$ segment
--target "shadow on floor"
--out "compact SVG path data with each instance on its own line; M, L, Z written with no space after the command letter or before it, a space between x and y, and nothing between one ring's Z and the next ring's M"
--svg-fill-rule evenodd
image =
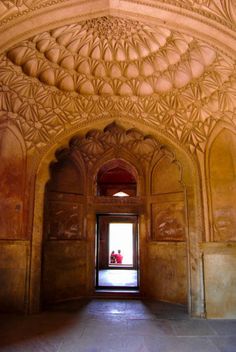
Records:
M144 300L93 299L93 300L74 301L56 305L41 314L25 316L1 314L0 345L0 351L9 352L103 352L109 351L120 352L200 352L236 352L236 320L224 320L218 321L214 320L194 319L190 318L184 306Z

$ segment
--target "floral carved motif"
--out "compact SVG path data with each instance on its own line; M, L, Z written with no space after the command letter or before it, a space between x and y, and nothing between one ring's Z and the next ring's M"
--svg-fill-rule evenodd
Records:
M73 152L79 151L82 156L87 167L92 167L98 159L108 152L122 150L126 153L130 151L135 156L137 160L141 160L143 162L150 162L156 153L165 153L165 148L161 151L161 144L157 140L150 136L144 136L142 133L135 129L126 130L119 126L114 122L106 127L103 131L97 130L93 130L87 133L86 137L77 137L73 138L70 144Z
M35 6L42 5L50 2L47 0L2 0L0 6L0 20L11 16L17 14L19 15L24 13L24 11L29 10L35 8Z
M156 0L153 6L160 6L164 4L172 4L176 6L181 8L181 10L186 9L195 13L200 14L205 17L213 19L218 22L222 23L227 26L231 28L235 27L236 23L236 5L235 0ZM58 3L63 2L69 2L69 0L6 0L2 0L0 6L0 19L5 19L10 18L14 14L23 15L26 10L32 12L37 6L38 8L48 6L46 7L54 6ZM130 0L131 2L140 2L136 0ZM142 4L145 3L145 0L141 0ZM147 0L147 6L150 6L149 2Z
M208 17L211 16L218 21L222 22L230 27L235 27L236 23L236 4L235 0L168 0L163 2L175 3L173 4L183 6L193 11L200 10L200 13Z
M204 151L207 138L218 121L223 120L236 127L235 109L236 105L236 73L234 61L217 52L207 44L193 38L165 28L158 29L134 21L111 17L100 18L58 28L49 32L45 32L15 46L0 57L0 110L3 118L7 118L20 129L29 151L40 150L57 137L75 125L103 118L112 118L123 117L135 121L139 120L160 130L174 140L193 152L197 150Z
M169 92L173 89L181 89L187 86L193 79L197 80L217 62L217 56L215 50L191 37L163 28L154 29L138 22L111 17L103 17L103 18L86 21L81 23L58 28L50 32L45 32L15 46L7 52L7 56L10 61L21 68L25 75L34 78L48 86L56 87L63 91L88 95L149 96L149 95Z

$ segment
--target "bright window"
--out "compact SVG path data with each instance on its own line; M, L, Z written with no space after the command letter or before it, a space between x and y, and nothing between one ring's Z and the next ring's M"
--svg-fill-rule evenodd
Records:
M123 255L123 259L122 264L127 265L133 265L133 223L110 223L109 226L109 258L112 251L118 252L118 250L121 250L121 254Z
M126 193L121 191L119 192L118 192L114 194L113 195L113 196L118 197L126 197L130 196Z

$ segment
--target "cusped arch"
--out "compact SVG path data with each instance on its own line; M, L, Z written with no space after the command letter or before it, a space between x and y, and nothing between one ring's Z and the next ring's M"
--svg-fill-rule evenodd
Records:
M102 165L97 173L96 178L96 194L99 196L114 196L118 194L122 194L128 196L136 196L138 187L137 183L138 179L138 173L135 167L134 167L121 158L117 159L111 160Z
M188 207L191 207L191 216L188 223L189 229L188 247L192 254L189 257L189 267L191 272L189 285L195 293L189 301L191 314L197 315L201 314L203 307L203 298L201 294L200 281L200 277L201 267L199 261L198 247L197 244L201 239L201 230L202 226L200 194L198 170L195 163L183 149L166 140L155 130L148 128L148 135L143 135L139 129L127 129L113 123L102 129L100 123L100 128L94 132L89 132L86 138L85 131L90 131L88 127L80 132L79 141L76 136L70 144L68 138L61 141L61 145L69 144L75 153L78 144L84 145L88 138L95 135L102 139L103 143L103 150L107 148L107 150L111 148L111 140L116 152L113 157L117 158L120 156L119 152L122 143L127 146L131 140L134 147L133 153L136 154L135 158L140 159L140 165L144 165L146 160L150 160L150 144L152 150L157 151L164 145L168 145L168 149L173 150L177 160L181 163L185 165L185 174L182 176L186 185L186 190L188 197ZM39 291L40 265L38 259L38 253L40 252L42 237L42 217L44 193L45 185L49 175L48 170L49 165L59 144L59 140L42 158L36 176L35 198L34 217L34 225L32 243L32 260L30 284L30 311L37 311L39 308ZM143 143L148 141L148 148L144 148L142 156L139 154L140 150L140 141ZM96 159L91 167L88 159L85 163L86 168L95 171ZM97 172L100 166L97 163ZM134 142L137 137L138 143ZM114 134L111 139L112 132Z
M137 186L136 193L137 196L140 196L144 194L145 190L144 186L145 178L144 171L137 159L131 156L131 153L123 150L124 151L120 151L119 156L114 155L114 153L108 152L99 160L96 163L91 171L92 182L91 184L90 193L93 194L97 194L97 179L99 172L103 166L109 165L111 163L119 163L123 164L125 169L130 171L129 172L135 177Z

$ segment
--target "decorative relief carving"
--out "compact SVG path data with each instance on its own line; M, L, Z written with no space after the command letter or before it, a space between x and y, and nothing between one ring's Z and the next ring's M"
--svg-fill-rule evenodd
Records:
M158 241L186 241L185 234L185 227L184 202L180 201L177 203L170 203L152 204L152 217L153 221L152 230L152 239Z
M61 201L49 201L48 206L48 210L46 228L46 235L48 240L64 240L81 239L84 237L83 230L83 207L81 204L68 202L68 203Z
M112 150L117 151L123 150L124 151L130 151L138 160L150 162L155 152L159 153L161 146L157 140L150 136L145 136L135 129L126 130L114 123L112 123L105 128L104 131L97 130L93 130L87 133L86 137L76 137L72 139L71 144L72 151L75 152L79 151L83 158L87 167L90 167L107 152ZM162 153L165 154L165 148L163 148Z
M25 74L38 80L48 86L54 86L63 91L76 92L80 94L106 96L114 95L123 96L148 96L154 93L160 94L169 92L173 89L181 89L188 85L193 79L198 79L216 60L216 53L213 49L190 37L161 27L157 29L134 21L110 17L100 18L58 28L49 32L45 32L15 46L7 52L7 56L15 65L20 66Z
M210 17L220 22L221 22L230 27L235 27L236 23L236 4L235 0L163 0L166 2L172 3L178 6L185 7L194 12L195 11L200 13L205 16Z
M19 14L17 15L23 14L25 10L29 10L35 8L35 6L39 5L43 6L42 5L50 2L47 0L2 0L0 6L0 20L11 16L15 14Z
M214 236L214 240L217 241L235 241L236 239L235 231L236 225L236 211L235 207L226 207L224 208L216 209L213 215L214 215L213 224Z
M156 0L151 6L158 7L164 4L172 4L176 6L181 8L182 12L185 9L192 12L193 14L196 13L208 18L212 19L229 27L230 28L234 28L236 23L236 4L234 0ZM12 15L17 14L18 16L23 15L26 10L29 12L33 12L36 7L40 8L46 6L48 7L56 5L56 4L68 1L69 0L2 0L0 6L0 19L9 19L10 21ZM140 3L150 6L150 2L143 0ZM140 1L134 0L129 0L134 2L138 2Z
M218 120L223 120L236 127L235 113L236 109L235 89L236 73L234 62L216 51L204 43L174 31L162 28L157 29L137 22L110 17L103 17L59 28L49 32L45 32L19 44L0 57L0 110L11 112L10 118L20 130L30 151L40 150L62 133L76 124L106 117L114 118L123 117L143 121L167 134L171 138L183 145L193 153L197 150L204 151L207 139Z

